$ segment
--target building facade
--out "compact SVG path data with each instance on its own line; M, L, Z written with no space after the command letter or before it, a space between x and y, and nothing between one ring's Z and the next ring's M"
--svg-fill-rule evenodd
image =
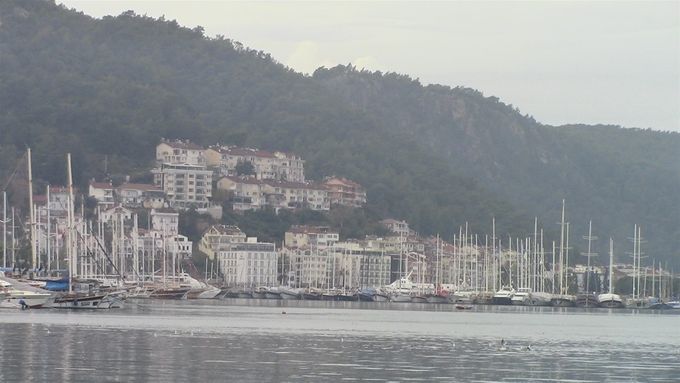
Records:
M211 260L221 251L226 251L234 244L246 242L246 234L240 230L237 226L227 225L214 225L205 231L199 243L199 250L208 256Z
M206 161L204 153L204 148L187 140L168 140L162 139L160 144L157 145L156 150L156 160L158 164L185 164L201 166L206 166Z
M278 276L277 271L277 252L274 244L258 242L256 238L248 238L246 242L233 244L226 250L217 253L219 267L227 286L234 286L245 287L274 286L278 284L277 280Z
M323 181L323 185L327 188L329 199L331 205L339 205L353 207L362 207L367 201L367 197L365 189L360 184L342 177L328 177Z
M192 208L201 209L206 209L209 205L209 200L212 196L212 171L207 170L205 166L200 166L184 164L178 164L164 163L157 168L152 170L154 177L154 183L164 192L171 207L179 209L188 209Z

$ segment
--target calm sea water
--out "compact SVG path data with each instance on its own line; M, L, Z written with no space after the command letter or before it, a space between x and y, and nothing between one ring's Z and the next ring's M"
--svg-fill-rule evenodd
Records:
M680 376L680 313L508 307L478 307L474 310L461 312L448 305L381 304L346 302L307 302L225 300L219 301L139 301L119 310L84 312L45 310L22 311L0 310L0 382L119 382L139 381L162 382L269 382L330 381L427 382L552 381L575 382L678 382ZM505 349L500 348L500 339L507 341Z

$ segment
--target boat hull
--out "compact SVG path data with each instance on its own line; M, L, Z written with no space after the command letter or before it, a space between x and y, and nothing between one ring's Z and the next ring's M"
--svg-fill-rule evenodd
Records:
M512 305L512 297L508 296L507 297L503 296L503 297L494 296L492 299L492 304L497 305Z
M411 303L411 296L402 294L398 294L391 296L390 300L393 302L402 303Z
M110 309L114 303L114 300L107 300L105 295L95 295L93 296L71 296L57 297L47 304L50 308L65 309L91 310L96 309Z
M149 296L150 298L155 299L160 299L179 300L186 299L189 289L181 288L164 288L158 289L153 291Z
M445 304L449 303L448 297L441 296L437 295L431 295L426 297L426 299L427 303L434 304Z

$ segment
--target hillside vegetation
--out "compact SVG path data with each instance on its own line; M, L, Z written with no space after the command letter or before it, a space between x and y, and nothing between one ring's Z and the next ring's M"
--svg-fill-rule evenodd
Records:
M33 148L35 177L42 183L65 183L65 152L73 153L76 182L82 186L89 178L119 177L127 173L142 180L153 160L154 148L161 138L187 138L205 145L217 142L297 152L307 160L306 172L309 179L334 174L351 178L367 186L371 215L407 219L418 232L451 234L467 220L475 232L490 232L491 217L498 217L498 233L524 236L533 230L533 215L538 215L549 233L554 233L562 198L566 198L574 246L578 246L590 217L600 237L614 236L622 249L630 246L625 237L632 235L634 223L642 224L648 255L669 260L680 253L680 196L680 134L605 126L545 126L494 97L487 97L472 89L420 84L417 80L398 74L360 71L346 66L319 70L312 76L303 76L276 62L271 56L222 37L206 38L201 27L185 28L172 21L135 15L131 12L97 20L47 1L7 1L0 2L0 180L5 183L26 146Z

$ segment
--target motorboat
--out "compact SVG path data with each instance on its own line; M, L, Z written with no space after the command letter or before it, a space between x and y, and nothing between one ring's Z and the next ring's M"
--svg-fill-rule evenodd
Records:
M512 305L526 305L530 302L531 296L531 289L529 288L518 288L517 290L511 298L511 301Z
M510 287L503 287L495 293L492 299L492 303L496 305L512 305L512 298L515 294L515 290Z

